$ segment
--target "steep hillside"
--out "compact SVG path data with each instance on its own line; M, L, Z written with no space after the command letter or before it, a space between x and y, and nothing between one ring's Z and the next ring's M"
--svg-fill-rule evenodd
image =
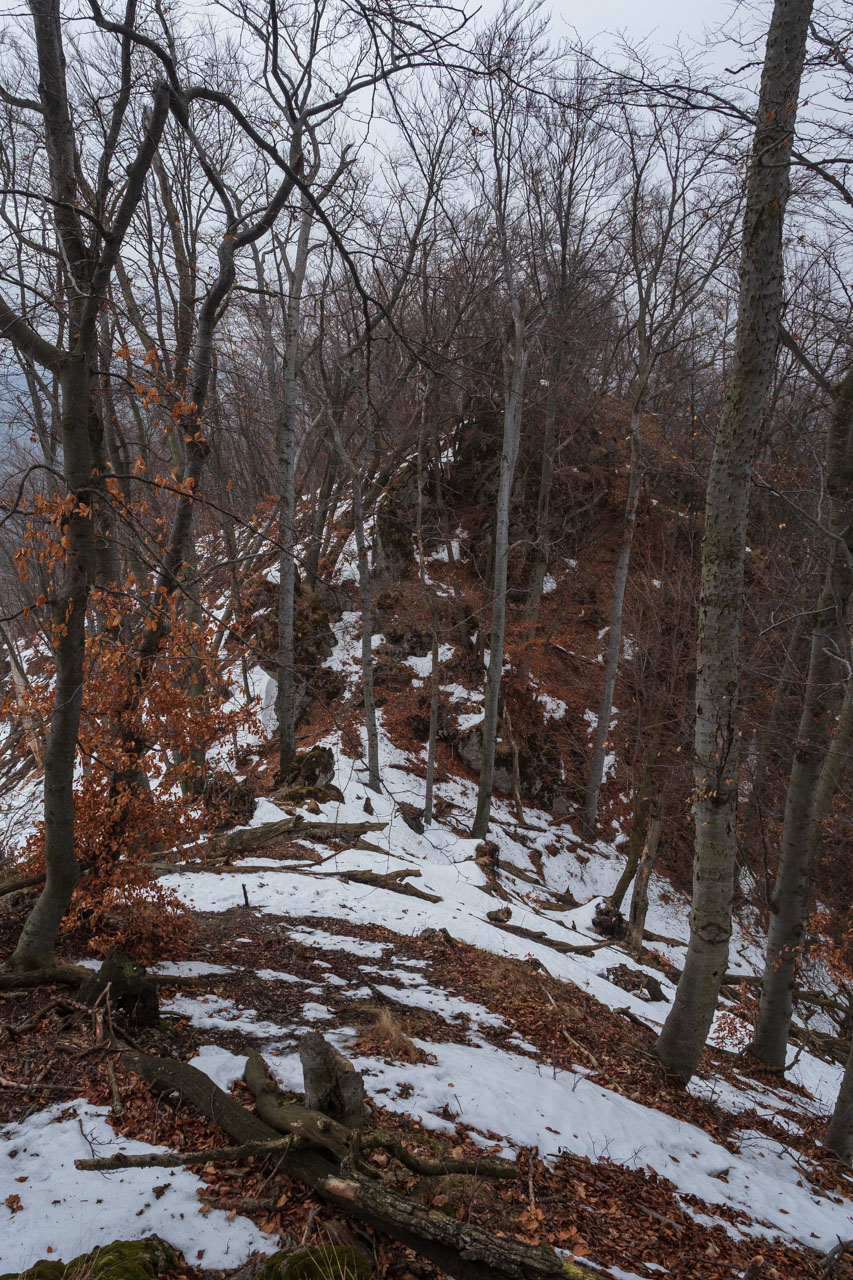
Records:
M338 512L339 556L311 592L303 582L299 600L303 704L298 730L301 763L290 778L274 777L274 555L263 555L244 584L243 649L227 641L232 705L252 695L257 716L210 754L218 777L229 777L232 824L211 839L153 853L158 884L187 910L159 942L160 1023L128 1033L146 1051L191 1063L240 1101L253 1101L242 1082L248 1053L255 1049L286 1096L302 1093L301 1038L317 1030L362 1073L367 1101L361 1165L378 1184L452 1221L548 1244L586 1270L622 1279L731 1280L741 1274L779 1279L853 1275L839 1243L853 1236L851 1177L819 1144L841 1077L838 1055L835 986L817 961L807 976L816 1003L800 1005L790 1066L783 1080L745 1057L754 978L762 958L761 915L746 866L725 994L699 1074L686 1092L669 1082L649 1051L673 995L688 929L689 788L682 721L666 725L667 846L651 885L645 951L632 957L605 903L623 868L633 818L640 695L633 664L653 664L646 605L664 617L678 606L679 583L649 576L677 512L684 556L695 546L697 512L684 493L688 477L658 476L644 500L598 840L581 839L578 812L599 690L610 580L619 540L622 492L595 463L559 474L562 538L554 539L535 641L523 618L524 530L517 530L504 717L490 840L472 840L487 629L489 454L469 432L448 452L444 493L418 496L416 460L410 458L380 500L372 523L375 663L382 791L368 789L360 685L361 625L349 511ZM14 1274L40 1258L70 1258L113 1239L160 1235L185 1256L179 1275L231 1274L249 1258L301 1240L358 1247L379 1277L439 1276L442 1270L353 1219L261 1159L239 1166L196 1159L190 1169L75 1170L75 1159L226 1147L229 1139L182 1098L152 1094L105 1037L104 1018L58 991L53 1001L22 986L0 991L5 1032L0 1033L0 1198L9 1213L0 1242L0 1269ZM24 767L26 744L18 723L7 736L4 817L12 850L33 826L39 779ZM434 618L441 629L435 823L422 823ZM9 952L29 902L25 893L1 898L2 954ZM64 960L97 969L80 920L63 942ZM489 1176L494 1156L516 1162L514 1178ZM666 695L681 703L689 673L674 672ZM688 651L691 621L685 616L672 625ZM399 1162L400 1148L438 1167ZM529 678L518 678L518 661L529 648ZM208 603L221 618L225 599Z

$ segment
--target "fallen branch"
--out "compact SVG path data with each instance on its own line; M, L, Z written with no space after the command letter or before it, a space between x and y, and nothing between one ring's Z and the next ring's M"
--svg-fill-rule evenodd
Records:
M518 1167L513 1163L505 1160L483 1158L477 1159L444 1158L437 1160L422 1158L405 1147L391 1131L378 1130L361 1141L361 1152L379 1149L386 1150L408 1169L422 1177L435 1177L456 1174L471 1175L497 1179L518 1178Z
M185 1152L169 1152L161 1154L125 1155L118 1153L108 1157L79 1159L74 1161L76 1169L86 1171L109 1171L119 1169L163 1167L167 1168L212 1163L231 1163L245 1159L285 1152L293 1145L293 1138L279 1137L274 1139L249 1141L238 1146L204 1149Z
M255 1050L249 1050L244 1076L245 1083L255 1099L258 1114L265 1123L284 1133L304 1138L311 1147L328 1152L340 1163L349 1155L352 1132L331 1118L293 1103L288 1103L281 1092L269 1076L263 1059Z
M826 1276L830 1274L836 1263L840 1261L844 1254L853 1247L853 1240L839 1240L833 1248L829 1250L821 1260L819 1264L820 1271Z
M199 846L199 852L204 855L216 857L232 857L238 854L253 851L284 837L295 840L312 840L324 843L332 839L342 839L354 841L368 833L384 830L387 824L383 822L338 823L334 822L309 822L299 814L271 823L267 823L259 827L239 828L212 837Z
M458 1280L601 1280L602 1272L562 1259L547 1245L531 1245L513 1238L503 1238L407 1200L378 1184L343 1171L319 1151L291 1149L280 1157L281 1171L289 1177L301 1181L323 1200L407 1246ZM175 1060L160 1059L145 1053L127 1050L122 1056L123 1063L159 1091L176 1093L199 1108L211 1120L239 1143L280 1139L278 1131L241 1106L198 1069Z
M520 937L542 944L562 954L590 955L602 948L613 947L614 943L613 939L582 945L573 945L551 937L547 934L508 923L501 923L497 922L496 927Z
M346 883L351 882L360 883L415 897L432 902L438 902L442 900L440 896L429 893L405 882L408 878L421 876L421 872L417 870L404 870L381 874L366 870L349 870L340 874L340 879Z

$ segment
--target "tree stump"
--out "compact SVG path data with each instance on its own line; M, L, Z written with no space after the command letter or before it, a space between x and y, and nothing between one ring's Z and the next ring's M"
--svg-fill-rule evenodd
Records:
M364 1088L362 1076L344 1056L317 1032L309 1032L301 1039L299 1052L303 1070L305 1106L309 1109L321 1112L348 1128L360 1130L363 1122Z
M158 988L155 981L147 975L144 967L131 956L112 946L99 970L83 981L79 990L79 998L84 1004L95 1005L108 985L111 1008L118 1008L139 1026L152 1027L159 1025L160 1016Z

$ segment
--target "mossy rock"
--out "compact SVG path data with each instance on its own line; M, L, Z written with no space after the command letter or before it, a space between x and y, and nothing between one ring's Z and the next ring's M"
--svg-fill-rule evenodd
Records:
M153 1280L167 1270L175 1268L179 1262L179 1256L167 1243L157 1236L151 1236L135 1241L117 1241L82 1255L68 1262L42 1260L23 1272L6 1273L0 1280L89 1280Z
M363 1253L353 1246L318 1245L285 1254L276 1254L269 1258L258 1274L255 1280L375 1280L374 1273Z

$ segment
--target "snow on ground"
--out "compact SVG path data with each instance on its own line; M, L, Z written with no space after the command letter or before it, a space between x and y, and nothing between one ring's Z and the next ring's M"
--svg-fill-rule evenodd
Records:
M597 903L611 892L623 865L616 840L584 845L568 826L530 808L522 831L508 801L495 797L490 837L497 843L501 884L514 926L530 932L520 937L486 918L497 904L490 878L476 860L478 841L467 837L477 795L472 781L450 777L435 788L451 816L418 835L402 819L400 803L423 805L423 783L411 766L424 762L393 747L378 713L383 794L369 793L364 764L344 753L336 732L324 739L336 761L335 781L345 799L320 806L324 821L363 822L367 797L383 830L371 833L371 844L384 850L326 849L321 864L252 858L240 877L187 870L164 878L162 883L195 909L218 912L243 905L244 882L254 911L279 916L293 939L328 955L339 951L358 958L356 977L343 980L319 957L314 981L276 970L258 971L263 981L304 984L305 1003L295 1021L283 1027L219 994L177 994L162 1008L212 1034L238 1032L260 1047L281 1086L298 1091L303 1081L296 1046L302 1033L331 1019L323 991L357 1001L378 997L435 1013L464 1031L464 1043L418 1042L430 1058L417 1064L387 1062L358 1052L355 1028L334 1026L326 1034L364 1074L367 1091L383 1106L447 1133L462 1123L486 1146L499 1134L506 1153L533 1146L547 1159L564 1151L658 1172L684 1194L704 1200L698 1220L719 1222L713 1206L729 1206L745 1214L738 1228L722 1220L728 1231L776 1237L824 1249L853 1234L853 1204L814 1193L804 1157L751 1128L740 1131L738 1151L729 1151L699 1127L645 1106L588 1078L585 1067L556 1072L516 1033L511 1049L488 1043L484 1035L508 1025L499 1012L439 988L417 971L424 963L395 957L393 944L348 935L345 927L381 925L405 937L436 928L489 953L536 961L555 978L576 984L611 1009L625 1009L656 1029L664 1023L675 988L658 974L667 1002L655 1003L615 985L605 975L613 965L641 968L615 945L585 955L554 949L601 942L591 926ZM186 1170L81 1175L73 1170L73 1158L107 1150L142 1151L145 1145L116 1138L101 1109L84 1102L51 1107L0 1135L0 1197L20 1195L21 1211L12 1214L0 1247L2 1269L21 1267L48 1252L66 1259L112 1238L156 1231L205 1267L239 1265L252 1249L270 1250L268 1238L239 1216L220 1232L216 1210L198 1220L197 1180ZM795 1115L826 1114L836 1095L842 1070L802 1052L789 1075L811 1098L743 1078L741 1089L720 1078L694 1079L690 1091L734 1115L754 1110L792 1135L799 1129ZM655 947L680 966L688 933L687 905L665 881L651 878L648 928L673 940ZM360 619L350 611L335 625L336 647L326 665L340 672L353 692L360 677ZM242 1073L245 1059L214 1043L201 1048L193 1062L226 1090ZM339 878L353 870L411 872L410 884L438 898L434 902ZM762 940L744 924L735 927L729 970L757 972ZM239 970L239 937L234 968L197 962L157 966L162 977L227 975ZM272 681L256 667L248 675L267 733L274 724ZM250 827L276 822L286 815L270 800L259 800ZM452 684L443 689L452 702L477 705L483 694ZM713 1036L724 1048L733 1048L730 1019L717 1017ZM565 704L540 693L546 717L559 718ZM430 656L407 661L422 679L432 670ZM341 934L310 925L311 918L341 921ZM150 1190L155 1181L167 1186L160 1199ZM530 874L541 865L541 884L531 884ZM565 894L583 904L567 910ZM585 717L592 732L597 718L590 710ZM442 646L441 661L452 656L452 646Z
M9 1211L0 1234L0 1270L16 1272L43 1258L66 1260L118 1239L137 1239L154 1233L160 1235L193 1262L211 1269L237 1266L254 1250L271 1253L276 1246L249 1220L201 1205L197 1193L205 1184L186 1169L134 1169L107 1173L81 1172L74 1169L74 1159L124 1154L162 1153L168 1149L118 1137L106 1121L109 1109L80 1100L51 1106L0 1132L0 1199Z

